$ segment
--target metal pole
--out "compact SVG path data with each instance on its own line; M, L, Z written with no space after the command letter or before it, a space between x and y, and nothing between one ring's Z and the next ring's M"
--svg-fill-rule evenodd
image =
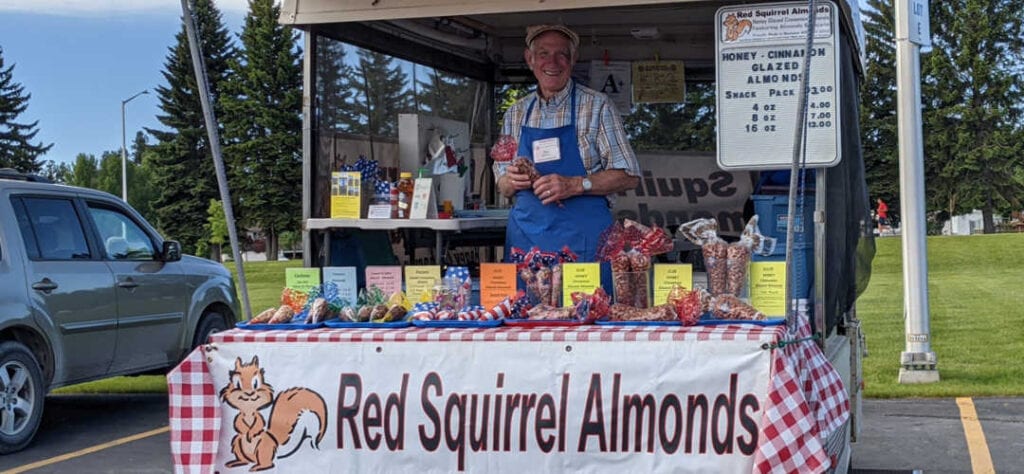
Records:
M901 355L901 368L899 372L899 383L929 383L939 381L936 356L930 348L926 239L926 219L920 86L920 46L902 35L897 34L896 42L897 96L897 108L899 147L901 223L906 349ZM910 2L903 0L895 2L895 24L901 25L908 21Z
M122 200L126 203L128 203L127 194L127 173L126 136L126 106L128 102L143 94L148 94L148 90L144 90L126 99L121 101L122 129L122 145L121 149L122 165Z
M802 210L802 203L797 203L797 191L799 186L803 186L800 170L804 165L806 157L807 98L809 91L808 85L810 77L811 54L809 54L813 46L816 22L816 10L817 6L815 0L808 0L808 29L805 50L809 53L804 55L798 100L797 113L797 124L795 128L792 163L791 161L787 214L787 229L785 247L786 286L787 304L785 323L788 330L791 335L796 333L798 326L798 299L793 297L794 293L794 271L805 271L804 269L796 270L793 265L793 253L795 236L797 209L798 205ZM804 229L810 229L813 223L803 222ZM822 327L816 327L815 331L823 331Z
M221 151L219 133L210 98L205 66L202 60L199 43L193 16L187 0L181 0L183 15L183 20L189 40L189 44L206 126L217 177L219 190L228 227L233 256L236 265L245 319L251 319L252 315L242 261L239 249L236 225Z
M122 200L126 203L128 203L127 194L127 170L126 161L127 161L126 154L126 101L122 101L121 105L122 125L122 145L121 149L122 167Z

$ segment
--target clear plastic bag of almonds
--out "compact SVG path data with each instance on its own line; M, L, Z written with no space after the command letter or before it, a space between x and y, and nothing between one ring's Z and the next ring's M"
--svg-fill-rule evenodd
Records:
M696 245L701 247L708 279L708 291L714 295L726 293L729 287L729 269L728 264L729 244L718 235L718 225L716 220L709 218L698 219L682 224L677 231L681 236Z
M745 296L748 282L748 271L752 255L770 255L775 245L775 239L763 236L760 232L758 226L758 216L754 215L747 223L738 241L729 245L727 252L727 293L736 296Z

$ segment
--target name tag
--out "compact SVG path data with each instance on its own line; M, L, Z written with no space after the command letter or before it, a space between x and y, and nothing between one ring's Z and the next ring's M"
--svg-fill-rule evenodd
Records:
M560 160L560 155L559 140L556 136L551 138L537 140L532 143L533 149L533 158L535 163L545 163Z

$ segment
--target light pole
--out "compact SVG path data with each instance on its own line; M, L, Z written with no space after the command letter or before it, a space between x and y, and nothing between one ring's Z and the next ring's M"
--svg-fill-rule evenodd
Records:
M126 106L128 102L143 94L148 94L148 89L137 93L127 99L123 100L121 105L122 119L122 146L121 150L122 160L122 200L127 203L127 167L126 138Z

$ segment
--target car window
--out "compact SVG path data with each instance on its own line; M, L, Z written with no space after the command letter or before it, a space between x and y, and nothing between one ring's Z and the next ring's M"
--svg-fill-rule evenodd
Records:
M88 203L89 211L100 235L107 258L115 260L153 260L156 254L154 246L148 234L134 221L127 215L119 210L96 203Z
M61 260L92 259L82 225L71 199L30 197L21 199L23 206L15 206L23 213L27 225L20 225L23 238L26 242L33 242L37 249L36 258L46 260ZM19 215L19 225L24 219ZM30 259L34 253L29 248Z
M40 257L34 231L32 227L31 221L25 208L22 199L18 198L11 198L12 207L15 211L16 219L21 232L28 257L32 260L38 260Z

